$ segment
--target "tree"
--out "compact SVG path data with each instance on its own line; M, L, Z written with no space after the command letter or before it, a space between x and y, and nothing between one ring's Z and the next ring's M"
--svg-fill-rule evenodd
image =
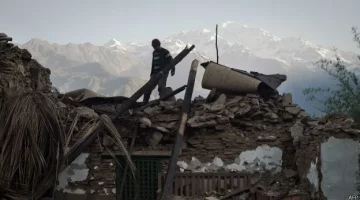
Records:
M305 88L302 93L306 96L308 101L314 101L320 103L321 108L316 108L325 114L331 113L338 112L344 113L354 118L355 121L360 122L360 90L359 75L357 70L353 70L349 69L338 54L335 55L335 60L322 59L316 63L319 67L327 72L331 77L335 79L337 83L335 87L327 87ZM352 30L354 37L353 39L357 44L360 49L360 34L357 29L358 28L353 27ZM360 62L360 54L358 58Z

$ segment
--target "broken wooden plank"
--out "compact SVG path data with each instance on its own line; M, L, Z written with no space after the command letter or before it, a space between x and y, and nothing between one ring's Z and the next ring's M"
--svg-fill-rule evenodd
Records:
M136 104L136 101L147 92L152 91L156 86L158 82L164 75L169 73L169 71L173 68L195 48L195 45L193 45L189 48L187 47L182 51L167 65L158 73L154 76L151 77L149 81L131 96L131 97L118 107L117 111L118 115L117 116L121 115L129 109L133 108L134 104Z
M167 99L172 96L174 96L179 93L186 89L187 85L183 85L182 87L178 88L171 93L161 98L151 101L147 104L141 107L137 108L137 110L142 110L150 106L158 104L159 102Z
M179 128L174 147L173 148L172 154L167 171L164 185L161 191L160 198L158 199L162 200L166 200L169 199L170 191L172 191L173 184L175 173L176 165L178 157L179 156L184 134L189 111L190 109L191 101L194 87L197 70L198 64L198 60L194 59L196 60L193 60L189 74L187 88L185 94L184 100L182 106L182 117L181 119Z

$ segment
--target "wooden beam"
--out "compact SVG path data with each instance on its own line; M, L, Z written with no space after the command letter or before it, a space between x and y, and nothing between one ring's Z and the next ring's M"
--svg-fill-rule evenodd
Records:
M218 25L216 25L216 40L215 44L216 48L217 62L217 65L219 63L219 59L218 46Z
M166 66L158 73L154 76L151 77L149 81L131 96L131 97L118 107L117 111L118 115L117 116L121 115L129 109L133 108L134 105L139 98L147 92L152 91L156 86L156 85L162 77L166 74L168 74L171 69L172 69L195 48L195 45L193 45L189 48L187 47L182 51Z
M172 96L174 96L179 93L186 89L187 85L183 85L182 87L178 88L169 94L161 98L151 101L147 104L138 108L135 109L140 110L142 110L150 106L158 104L159 102L167 99Z
M189 74L187 88L185 94L184 100L182 106L182 116L179 127L177 136L176 137L175 145L174 145L171 158L168 167L165 180L165 183L161 191L160 198L158 199L163 200L168 200L169 198L170 193L168 192L172 191L173 184L176 166L178 157L180 153L182 143L189 111L190 109L191 101L194 87L197 70L198 64L198 60L194 59L196 60L193 60Z

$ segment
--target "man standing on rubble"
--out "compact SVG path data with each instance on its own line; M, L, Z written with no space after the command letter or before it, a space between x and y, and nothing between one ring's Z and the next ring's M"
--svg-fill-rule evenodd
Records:
M152 47L154 48L152 62L152 66L150 76L152 76L158 73L167 65L171 62L173 58L172 57L170 53L167 49L161 47L161 43L158 39L154 39L153 41L152 39ZM168 76L168 74L164 74L162 78L159 81L157 85L159 94L161 97L162 92L166 87L167 80ZM144 94L143 104L147 104L149 100L151 95L152 90L148 93ZM174 67L171 71L171 76L175 76L175 69Z

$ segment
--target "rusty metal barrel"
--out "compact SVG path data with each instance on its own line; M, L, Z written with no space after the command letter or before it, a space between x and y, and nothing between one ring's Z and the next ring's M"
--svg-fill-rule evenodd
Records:
M219 91L235 93L256 93L260 84L262 81L258 79L254 76L244 71L239 70L235 70L231 68L211 62L206 66L205 72L203 76L202 83L202 88L210 90L214 88Z

